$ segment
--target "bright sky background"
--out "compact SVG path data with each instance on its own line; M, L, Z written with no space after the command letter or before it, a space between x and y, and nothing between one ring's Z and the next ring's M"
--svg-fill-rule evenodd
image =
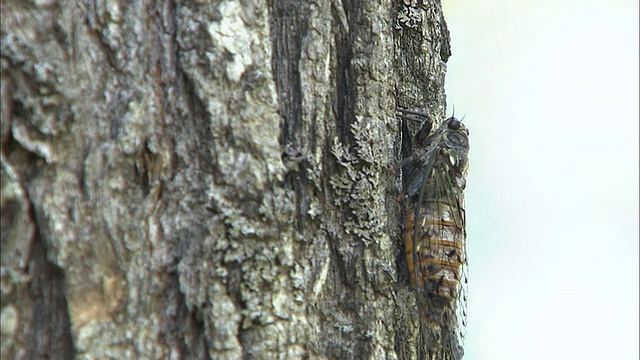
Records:
M639 353L639 203L639 163L638 0L537 0L443 0L443 4L453 43L446 81L449 115L454 104L457 118L466 115L464 121L470 130L471 156L467 193L467 223L470 262L469 313L465 360L592 359L638 359Z

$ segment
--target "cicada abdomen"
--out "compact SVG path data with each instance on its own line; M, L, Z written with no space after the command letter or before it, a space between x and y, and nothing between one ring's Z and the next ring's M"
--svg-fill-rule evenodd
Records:
M468 167L469 133L465 126L455 117L449 117L431 134L431 124L426 123L417 134L415 140L416 150L412 156L404 162L408 175L405 190L405 203L404 240L406 256L410 279L416 290L416 299L420 310L423 336L429 337L425 340L432 348L428 350L429 358L446 359L462 359L462 345L466 316L466 269L467 265L464 192ZM403 119L415 118L422 114L401 109L398 116Z

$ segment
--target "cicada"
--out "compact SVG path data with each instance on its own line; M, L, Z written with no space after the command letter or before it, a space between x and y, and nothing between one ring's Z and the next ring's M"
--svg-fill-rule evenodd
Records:
M423 341L429 348L422 351L424 357L431 359L461 359L463 355L463 344L466 321L467 257L466 251L465 206L464 193L468 168L469 132L462 122L453 116L443 121L439 127L432 132L432 122L426 114L398 108L398 117L403 120L423 120L424 124L416 134L412 154L401 163L407 172L404 191L405 216L403 234L409 277L416 290L416 299L419 309Z

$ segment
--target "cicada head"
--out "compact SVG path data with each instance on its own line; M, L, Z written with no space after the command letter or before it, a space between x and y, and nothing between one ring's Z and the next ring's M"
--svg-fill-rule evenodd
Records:
M437 131L440 137L443 150L447 152L449 165L459 174L466 178L468 167L469 137L469 132L468 130L461 121L454 117L447 118Z

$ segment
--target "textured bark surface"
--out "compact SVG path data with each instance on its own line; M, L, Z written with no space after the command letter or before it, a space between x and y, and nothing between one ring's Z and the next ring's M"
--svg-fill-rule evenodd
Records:
M440 5L378 1L116 1L2 1L2 119L1 358L101 359L220 358L415 358L419 340L414 295L402 264L399 222L400 174L392 169L401 156L401 129L394 115L396 105L421 109L440 119L444 111L444 77L449 41Z

